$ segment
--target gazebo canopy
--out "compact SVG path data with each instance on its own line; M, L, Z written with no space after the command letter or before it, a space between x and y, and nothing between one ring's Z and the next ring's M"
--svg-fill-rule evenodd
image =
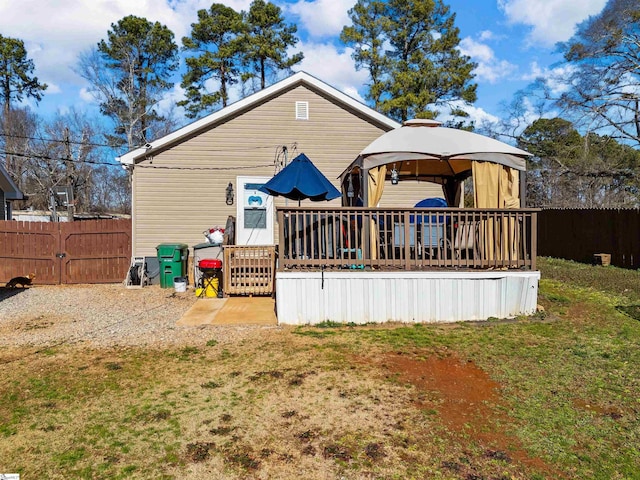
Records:
M363 169L369 170L384 165L395 167L401 177L425 178L443 184L443 178L452 177L463 178L470 175L473 161L479 161L495 163L520 171L526 170L526 157L531 156L528 152L519 149L497 140L468 131L444 127L439 122L431 120L416 119L405 122L403 126L388 132L369 144L343 172L341 178L352 171Z
M495 139L464 130L442 127L440 121L416 119L405 122L401 127L386 133L368 145L340 175L343 185L349 175L360 174L363 203L368 206L377 205L384 189L384 179L391 175L392 180L405 179L417 179L441 184L449 206L457 206L461 199L461 182L473 174L477 207L485 207L509 205L513 207L520 204L517 186L520 181L519 171L526 171L526 158L532 154Z

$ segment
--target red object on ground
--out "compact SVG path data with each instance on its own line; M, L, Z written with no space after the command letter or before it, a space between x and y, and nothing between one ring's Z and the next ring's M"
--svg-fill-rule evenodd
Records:
M218 269L222 268L222 261L218 259L203 259L198 262L198 267L202 269L213 269L217 268Z

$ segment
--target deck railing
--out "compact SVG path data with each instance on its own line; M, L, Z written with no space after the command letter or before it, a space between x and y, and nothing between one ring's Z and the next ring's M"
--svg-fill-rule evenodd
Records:
M288 207L277 210L279 236L278 269L375 269L428 270L442 268L483 269L536 269L536 247L537 209L473 209L433 208L389 209L354 207L328 208Z

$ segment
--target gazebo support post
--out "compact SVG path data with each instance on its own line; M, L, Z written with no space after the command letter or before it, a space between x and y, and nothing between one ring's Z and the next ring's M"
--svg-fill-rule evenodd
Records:
M519 184L520 194L520 208L526 208L526 171L520 171L519 174L519 180L520 186Z

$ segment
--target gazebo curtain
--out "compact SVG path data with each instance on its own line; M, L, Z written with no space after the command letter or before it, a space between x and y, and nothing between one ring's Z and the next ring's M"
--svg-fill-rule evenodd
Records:
M479 208L500 208L515 209L520 208L519 187L519 172L509 167L495 163L474 161L472 165L474 188L474 207ZM490 218L481 222L480 229L481 246L484 258L489 261L498 260L516 260L518 253L516 247L519 243L516 237L518 229L513 219L506 219Z
M368 189L368 207L377 207L384 190L384 185L387 169L386 165L383 165L369 170ZM376 221L370 220L370 253L372 259L378 259L378 227Z

